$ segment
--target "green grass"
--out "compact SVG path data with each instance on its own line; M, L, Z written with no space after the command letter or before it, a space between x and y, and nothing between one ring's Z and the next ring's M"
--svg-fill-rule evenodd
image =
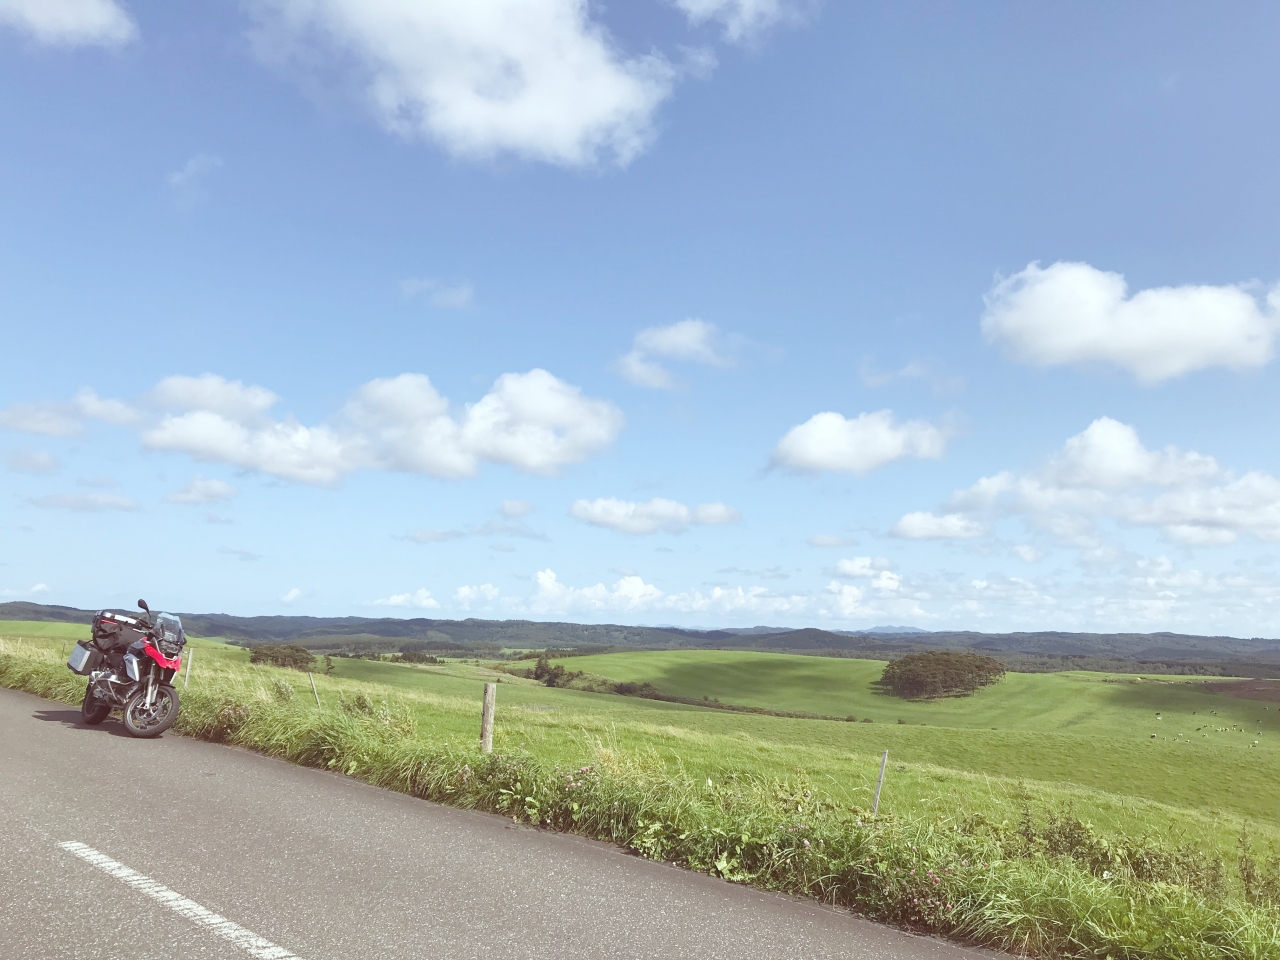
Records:
M1208 693L1197 679L1084 673L1016 674L969 697L927 702L909 702L882 693L874 686L884 662L728 651L622 653L563 659L566 668L621 681L648 682L672 696L717 698L725 703L875 720L872 724L836 724L799 721L826 747L859 751L890 749L892 758L981 774L1082 787L1190 810L1212 817L1223 814L1280 826L1280 806L1275 785L1280 778L1280 706ZM749 722L734 714L729 724Z
M518 820L617 842L643 854L744 882L840 904L903 926L1051 957L1123 957L1135 960L1271 960L1280 955L1280 911L1245 900L1238 880L1215 886L1204 865L1219 856L1231 867L1244 816L1237 810L1160 802L1127 793L1126 776L1118 775L1105 788L964 770L951 755L980 730L782 719L546 687L495 672L490 665L454 661L442 666L414 666L336 659L333 676L315 676L324 709L317 711L305 673L247 664L248 652L216 641L193 640L191 685L182 687L181 733L237 744L440 802L504 813ZM62 666L65 638L0 639L0 683L75 704L84 682ZM501 681L494 755L476 751L481 683ZM1013 740L984 743L993 756L1003 749L1033 765L1044 738L1071 734L1004 731ZM869 817L870 791L884 745L893 753L880 817ZM1272 820L1253 826L1260 849L1280 840ZM1179 859L1174 849L1184 844L1200 849Z

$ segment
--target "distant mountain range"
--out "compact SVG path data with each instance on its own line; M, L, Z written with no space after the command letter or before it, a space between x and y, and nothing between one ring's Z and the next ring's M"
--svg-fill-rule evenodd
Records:
M875 627L861 632L765 627L698 630L673 627L522 621L407 619L350 617L331 618L278 616L262 617L182 613L183 624L193 636L221 637L248 645L270 642L298 643L320 652L353 654L397 651L401 648L491 654L503 649L597 650L618 648L663 649L696 648L759 650L884 659L926 649L967 649L998 657L1014 669L1033 670L1071 669L1136 670L1143 672L1197 672L1227 675L1280 676L1280 639L1211 637L1170 634L1034 632L986 633L963 631L926 631L911 627ZM0 619L89 623L94 611L24 602L0 603Z

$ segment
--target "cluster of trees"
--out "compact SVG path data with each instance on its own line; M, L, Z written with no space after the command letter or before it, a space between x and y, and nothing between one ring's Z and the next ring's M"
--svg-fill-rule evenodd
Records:
M550 665L546 651L538 657L534 669L526 674L534 679L538 680L548 687L560 687L567 686L569 682L584 676L582 671L568 672L562 664Z
M423 664L439 664L446 661L436 656L420 651L410 650L390 656L390 662L416 663Z
M921 699L970 694L983 687L999 681L1006 673L1003 664L994 658L974 653L945 651L933 651L909 654L887 664L879 684L893 694L904 698Z
M261 645L253 648L250 657L250 662L256 664L265 664L307 671L313 670L316 659L315 655L301 645L292 644L288 645Z

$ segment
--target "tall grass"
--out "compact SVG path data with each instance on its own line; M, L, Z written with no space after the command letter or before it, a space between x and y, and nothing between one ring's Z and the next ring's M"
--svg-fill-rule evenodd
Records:
M484 755L472 744L421 729L413 709L374 687L365 687L320 711L292 690L289 671L241 667L212 660L203 662L200 683L184 691L179 733L239 745L297 763L334 771L424 799L509 816L515 821L614 842L645 856L755 886L809 897L907 928L1045 958L1111 958L1130 960L1276 960L1280 955L1280 913L1265 856L1247 897L1225 875L1236 866L1190 849L1174 850L1122 837L1102 838L1068 809L1026 809L1020 822L991 823L979 816L936 820L881 816L830 798L800 776L777 780L737 772L716 780L674 770L653 750L623 749L605 735L589 743L589 763L560 767L522 750ZM0 684L78 704L85 683L65 670L59 652L44 644L4 642L0 649ZM438 697L438 710L474 712L474 704Z

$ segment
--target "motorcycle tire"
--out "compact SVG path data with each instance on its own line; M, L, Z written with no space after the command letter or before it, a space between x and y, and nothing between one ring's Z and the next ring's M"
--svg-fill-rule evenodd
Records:
M166 731L176 722L180 707L178 694L175 688L164 683L155 688L155 697L150 708L146 706L146 690L145 685L129 698L124 707L122 719L127 732L132 736L138 738L154 738Z
M83 722L88 725L97 725L103 722L108 716L111 710L110 702L100 700L94 696L92 682L87 687L81 710Z

